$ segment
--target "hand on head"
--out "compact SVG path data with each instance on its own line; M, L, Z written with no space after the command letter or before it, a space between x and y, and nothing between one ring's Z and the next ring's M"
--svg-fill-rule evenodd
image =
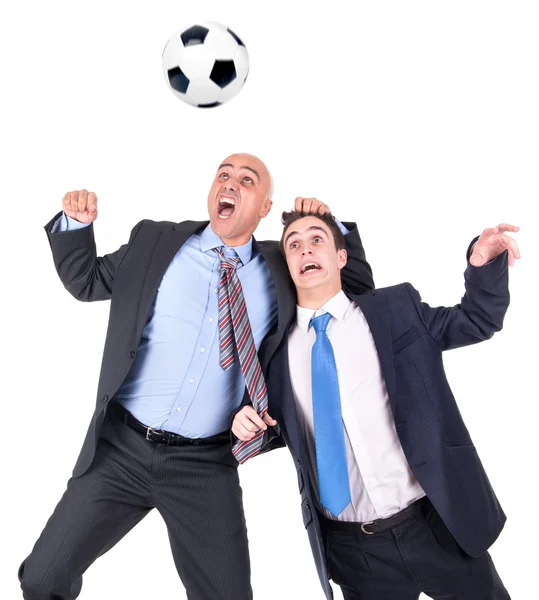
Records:
M321 215L327 214L330 215L331 211L328 205L315 198L311 198L297 197L295 200L294 210L299 213L313 214L317 213Z

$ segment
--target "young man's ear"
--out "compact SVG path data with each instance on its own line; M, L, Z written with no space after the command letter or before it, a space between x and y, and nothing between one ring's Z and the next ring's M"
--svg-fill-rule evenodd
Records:
M338 268L341 269L347 264L347 251L344 249L342 249L338 251Z

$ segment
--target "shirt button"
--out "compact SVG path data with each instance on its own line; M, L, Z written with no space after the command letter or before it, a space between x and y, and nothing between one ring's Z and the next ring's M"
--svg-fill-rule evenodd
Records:
M219 292L219 288L215 288L214 292L215 290L215 293L217 293Z
M177 407L177 412L181 412L182 410L182 408L181 407Z
M189 381L191 384L194 383L195 379L194 381L194 378L190 378Z
M101 399L102 402L105 403L109 401L109 397L106 395L104 395Z
M201 347L200 351L203 353L204 351L205 353L205 347Z
M210 317L209 320L209 322L214 322L214 318L212 317Z
M134 359L136 355L136 352L132 350L133 351L130 351L129 355L131 359Z

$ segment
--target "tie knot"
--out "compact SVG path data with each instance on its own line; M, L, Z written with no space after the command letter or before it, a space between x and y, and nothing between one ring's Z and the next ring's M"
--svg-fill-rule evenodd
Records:
M220 258L221 262L220 265L220 269L223 271L236 269L239 260L239 256L231 257L226 257L221 246L213 249Z
M311 325L315 330L317 334L321 331L325 331L332 316L329 312L323 314L316 317L311 320Z

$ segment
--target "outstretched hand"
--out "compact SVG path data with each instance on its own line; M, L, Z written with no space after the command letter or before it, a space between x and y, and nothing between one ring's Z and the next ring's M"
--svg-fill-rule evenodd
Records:
M518 232L520 227L504 223L492 228L485 229L480 236L474 246L470 260L470 264L477 267L482 266L496 258L506 250L508 251L508 261L510 266L514 265L516 259L520 259L520 253L515 239L510 236L506 235L506 232Z

